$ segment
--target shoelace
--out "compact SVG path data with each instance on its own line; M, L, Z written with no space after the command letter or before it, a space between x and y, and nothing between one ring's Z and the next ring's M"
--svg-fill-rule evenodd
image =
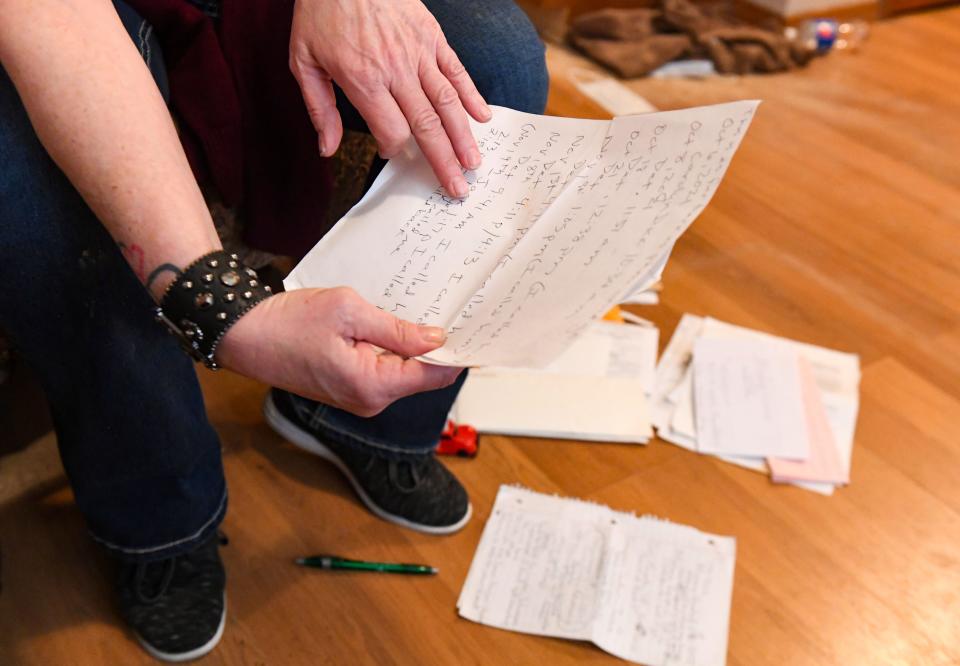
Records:
M137 600L144 604L152 604L158 602L166 593L176 571L178 560L185 556L174 556L159 562L142 562L137 564L134 576L134 589ZM155 565L163 565L163 570L159 586L154 594L146 594L143 588L149 569ZM218 530L216 538L221 546L229 543L229 539L223 532Z
M421 471L429 461L429 458L419 461L405 460L388 460L388 475L393 485L402 492L407 493L414 492L419 486L423 479ZM405 485L401 478L401 469L407 472L406 476L410 479L409 485Z
M159 562L139 563L135 569L134 587L135 593L138 601L145 604L153 604L160 600L165 594L173 578L175 571L178 557L175 556ZM146 579L148 570L151 566L160 564L164 567L160 585L155 594L151 595L144 593L143 586Z

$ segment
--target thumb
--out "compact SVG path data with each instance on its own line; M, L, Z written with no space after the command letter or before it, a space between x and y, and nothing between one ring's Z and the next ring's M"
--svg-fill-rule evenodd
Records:
M331 78L324 71L312 64L303 64L296 62L290 67L299 84L310 119L318 133L320 153L325 157L331 156L336 152L343 134L342 122L336 106L336 100Z
M443 328L428 326L420 326L398 318L370 305L354 319L354 338L368 342L403 357L411 357L423 354L442 346L447 337Z

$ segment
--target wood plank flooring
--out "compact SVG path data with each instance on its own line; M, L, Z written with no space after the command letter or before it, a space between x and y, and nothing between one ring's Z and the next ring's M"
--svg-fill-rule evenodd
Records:
M477 460L448 463L471 492L476 517L460 534L428 538L385 523L363 511L338 473L272 434L258 412L265 387L227 373L202 375L210 412L223 440L232 504L224 526L232 542L223 552L229 575L229 614L224 641L206 664L621 664L589 644L506 633L458 619L454 605L497 488L502 482L591 499L623 510L650 513L739 539L728 660L735 666L944 665L960 662L960 240L960 7L899 18L877 25L860 54L834 54L799 72L775 76L683 81L636 80L628 85L662 109L756 97L765 101L713 203L678 244L664 276L663 304L636 310L659 324L664 343L683 312L694 312L862 355L862 400L850 485L829 498L770 483L764 476L655 441L645 448L487 436ZM119 625L112 600L108 564L88 540L57 461L50 435L0 462L0 534L3 588L0 597L0 664L138 664L150 662ZM442 568L433 579L322 574L295 568L292 558L325 549L370 559L424 561ZM576 93L568 73L592 64L553 47L549 54L553 83L550 112L567 115L602 116L602 110Z

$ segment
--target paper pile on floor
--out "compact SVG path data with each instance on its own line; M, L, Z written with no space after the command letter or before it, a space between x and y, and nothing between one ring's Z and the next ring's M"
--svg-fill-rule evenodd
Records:
M451 413L453 420L473 425L481 433L631 443L646 443L652 435L646 396L653 390L659 330L647 322L634 318L638 323L595 322L558 358L543 369L488 367L471 370Z
M586 502L549 496L511 486L501 486L457 604L461 616L477 622L518 632L589 641L615 656L651 666L713 666L725 663L735 556L735 538L706 534L695 529L650 517L640 518Z
M660 438L694 451L716 455L727 461L761 471L769 471L774 481L790 483L824 494L831 494L836 486L848 483L855 424L858 410L859 360L857 356L784 339L711 319L684 315L658 364L651 402L652 420Z

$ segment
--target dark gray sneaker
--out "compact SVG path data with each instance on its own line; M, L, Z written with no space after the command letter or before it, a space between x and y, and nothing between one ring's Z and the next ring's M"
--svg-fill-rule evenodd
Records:
M225 591L225 574L218 550L222 538L217 533L189 553L159 561L146 563L120 563L118 588L121 611L142 646L152 656L163 661L180 662L196 659L212 651L222 637L226 614Z
M376 515L386 520L417 531L432 534L449 534L461 529L470 519L473 512L465 490L459 482L431 453L415 459L397 460L380 456L374 449L353 447L327 440L321 441L319 432L310 425L310 417L317 403L275 388L266 395L263 411L268 424L280 435L294 444L334 464L347 478L364 504Z

